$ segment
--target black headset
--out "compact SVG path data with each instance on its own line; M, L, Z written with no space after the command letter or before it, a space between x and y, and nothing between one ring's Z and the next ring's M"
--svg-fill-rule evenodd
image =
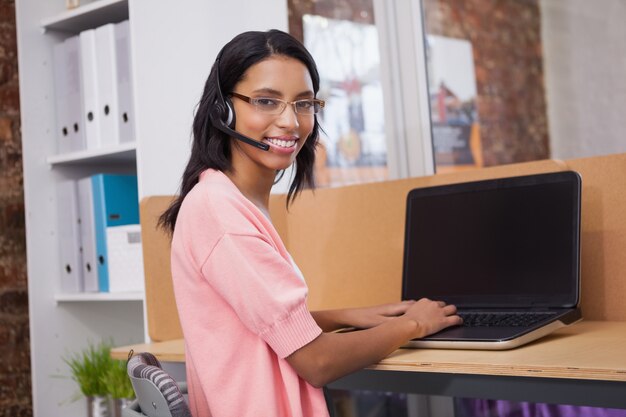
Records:
M214 64L216 77L217 97L209 113L210 122L214 127L222 132L243 142L265 151L269 151L269 145L265 143L260 142L242 134L234 130L236 118L232 102L229 97L224 97L221 86L220 81L219 67L223 49L219 53Z

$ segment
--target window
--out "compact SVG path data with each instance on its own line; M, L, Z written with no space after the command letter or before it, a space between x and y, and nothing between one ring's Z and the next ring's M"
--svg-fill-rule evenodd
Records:
M378 30L374 23L374 11L372 0L349 1L333 0L289 0L289 22L290 32L304 43L317 62L321 80L319 97L328 103L319 118L323 130L317 155L316 180L318 186L335 186L361 182L380 181L388 178L383 92L380 77L380 63Z
M626 151L626 142L623 138L621 109L626 105L626 90L622 79L626 69L626 50L620 41L626 36L623 22L626 18L626 3L620 0L609 0L600 4L578 0L473 0L460 2L453 0L422 0L429 96L434 160L437 172L441 172L550 158L568 159Z

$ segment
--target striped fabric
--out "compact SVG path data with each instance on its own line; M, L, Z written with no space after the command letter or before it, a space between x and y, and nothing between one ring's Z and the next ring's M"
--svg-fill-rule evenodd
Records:
M177 384L167 373L163 371L160 363L156 357L150 353L146 352L136 354L130 358L127 365L127 369L129 376L149 380L153 382L163 395L168 405L172 417L192 417L188 406Z

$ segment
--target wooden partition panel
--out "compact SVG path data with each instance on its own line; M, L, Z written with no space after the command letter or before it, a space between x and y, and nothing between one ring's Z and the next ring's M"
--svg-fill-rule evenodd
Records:
M151 196L143 198L140 205L140 220L141 224L145 282L145 297L148 331L151 341L156 342L183 338L174 296L171 275L170 248L170 235L163 230L157 227L159 217L166 209L172 200L173 196Z
M400 300L406 195L412 188L571 169L578 171L583 179L582 270L582 304L584 317L589 320L626 321L626 304L621 300L626 292L626 173L626 154L566 161L548 160L502 166L478 170L304 192L287 211L284 195L272 195L270 203L272 220L290 252L304 274L309 288L309 306L312 310L370 305ZM172 197L148 197L140 204L146 278L146 297L149 335L155 341L171 340L182 337L172 290L170 271L169 238L165 233L156 229L156 221Z
M310 290L308 302L310 310L362 306L401 300L401 277L403 250L406 197L409 191L414 188L544 172L563 170L567 168L563 162L552 160L502 166L485 169L407 179L304 192L291 207L287 216L287 230L288 248L304 275Z
M593 320L626 321L626 154L605 156L571 160L567 161L568 166L581 174L583 186L582 211L582 246L581 250L582 306L584 319Z

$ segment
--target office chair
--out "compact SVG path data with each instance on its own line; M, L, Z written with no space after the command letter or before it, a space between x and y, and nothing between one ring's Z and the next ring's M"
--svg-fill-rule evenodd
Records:
M162 368L160 363L156 357L150 353L146 352L134 354L131 350L127 364L127 372L135 392L136 398L127 408L123 409L122 417L192 417L191 413L183 395L187 393L186 383L177 384Z

